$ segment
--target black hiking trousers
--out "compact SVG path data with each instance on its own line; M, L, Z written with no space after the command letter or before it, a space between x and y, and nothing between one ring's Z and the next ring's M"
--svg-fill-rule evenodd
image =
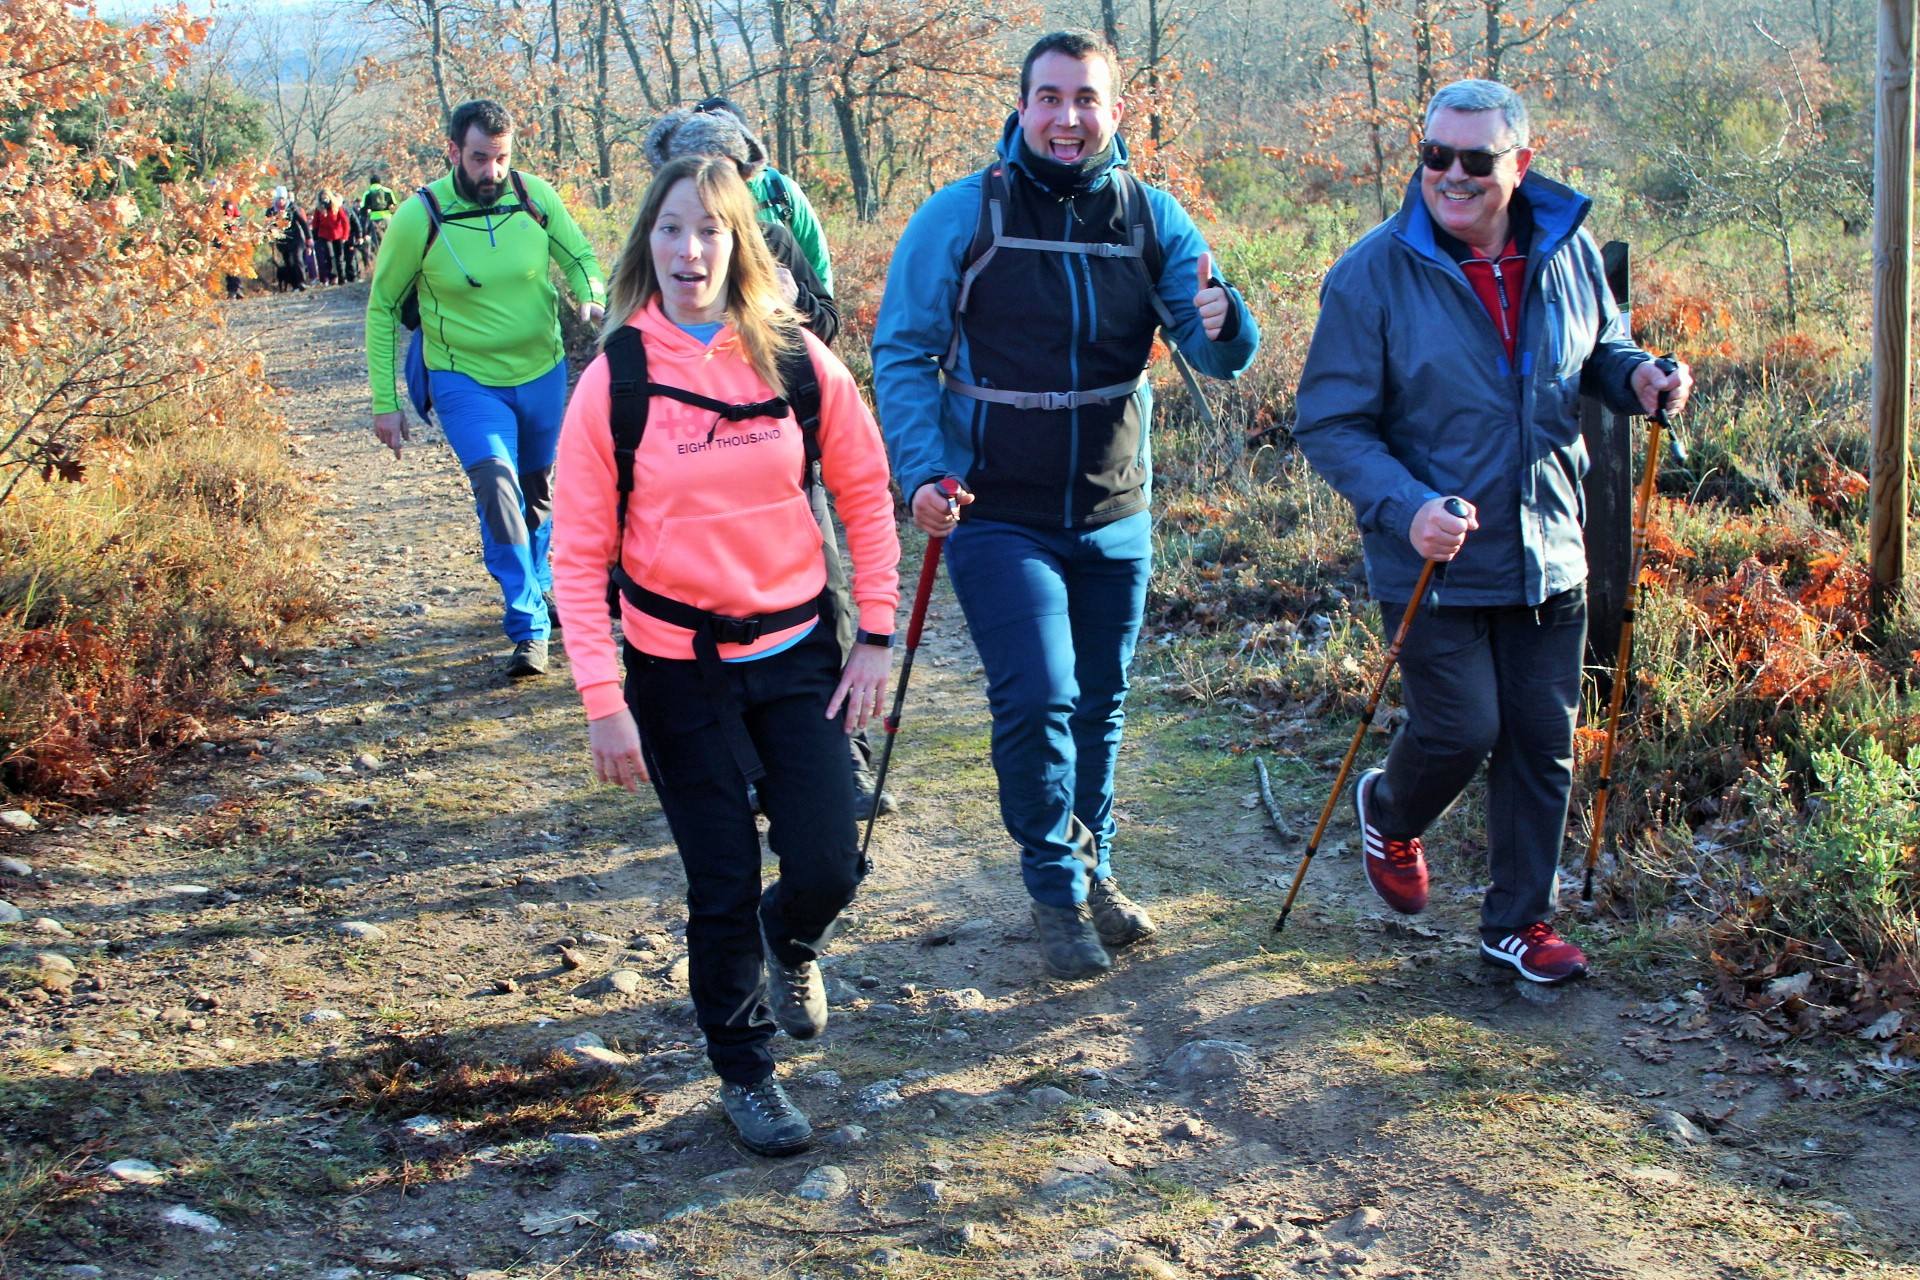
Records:
M1558 866L1563 846L1573 771L1573 741L1587 623L1585 585L1552 596L1538 606L1421 608L1410 627L1399 663L1408 721L1391 746L1383 775L1369 792L1369 816L1385 838L1419 837L1467 787L1484 760L1488 762L1486 803L1490 882L1482 907L1481 928L1487 935L1508 933L1551 918L1558 904ZM1383 602L1381 609L1389 633L1403 615L1406 603Z
M781 963L795 966L822 955L859 880L852 774L841 717L827 718L824 711L840 678L841 662L832 619L823 617L800 642L768 657L725 664L725 674L766 774L755 786L769 822L768 844L779 863L781 877L762 894L762 853L744 777L731 752L695 661L654 658L626 645L625 696L639 726L644 760L677 845L687 877L689 976L692 999L714 1069L725 1082L752 1085L774 1072L769 1042L777 1030L766 1000L760 924Z

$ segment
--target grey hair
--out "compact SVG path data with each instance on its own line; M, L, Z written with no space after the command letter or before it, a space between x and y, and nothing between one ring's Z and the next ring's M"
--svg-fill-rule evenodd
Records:
M1527 109L1522 99L1512 88L1498 82L1481 79L1462 79L1444 86L1434 94L1427 107L1425 124L1429 129L1437 111L1448 109L1472 113L1497 110L1502 112L1505 123L1513 135L1515 147L1527 148L1530 136Z

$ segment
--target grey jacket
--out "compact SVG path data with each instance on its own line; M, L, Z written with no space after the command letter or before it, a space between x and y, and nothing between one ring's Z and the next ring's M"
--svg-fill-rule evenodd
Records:
M1406 601L1423 565L1407 536L1418 508L1436 496L1459 495L1475 505L1480 525L1448 568L1443 589L1448 605L1533 605L1585 581L1583 477L1589 463L1579 427L1578 396L1597 396L1618 413L1642 412L1630 386L1631 370L1650 356L1633 344L1626 319L1611 300L1597 246L1581 225L1592 201L1565 186L1529 172L1521 185L1534 219L1514 361L1510 362L1490 318L1457 263L1438 245L1416 176L1397 215L1370 231L1335 264L1322 285L1321 310L1300 382L1295 438L1312 465L1354 506L1363 539L1369 587L1376 600Z

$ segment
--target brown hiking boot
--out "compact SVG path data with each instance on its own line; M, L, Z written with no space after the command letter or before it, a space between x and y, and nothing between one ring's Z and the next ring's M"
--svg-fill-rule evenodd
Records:
M1103 944L1110 948L1123 947L1152 936L1157 932L1157 926L1146 911L1120 891L1114 878L1110 876L1104 880L1093 880L1089 887L1088 904L1094 925Z

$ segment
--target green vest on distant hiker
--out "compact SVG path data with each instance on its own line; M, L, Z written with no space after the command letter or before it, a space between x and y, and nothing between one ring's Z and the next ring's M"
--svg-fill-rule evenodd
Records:
M399 202L394 191L381 182L378 175L369 175L369 184L362 194L360 201L360 208L370 222L384 224L390 220Z
M515 648L506 673L516 679L544 673L553 621L548 553L552 469L568 384L550 263L561 268L584 323L597 326L603 317L605 277L589 244L553 187L536 177L511 170L512 119L499 104L479 99L456 108L449 129L450 174L419 190L394 211L378 258L369 296L365 337L376 437L398 457L411 434L395 388L395 331L417 303L417 327L407 380L417 408L428 398L474 492L486 567L502 587L504 632Z

